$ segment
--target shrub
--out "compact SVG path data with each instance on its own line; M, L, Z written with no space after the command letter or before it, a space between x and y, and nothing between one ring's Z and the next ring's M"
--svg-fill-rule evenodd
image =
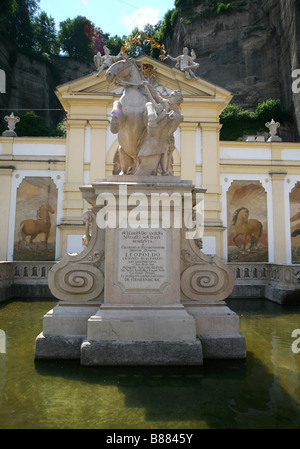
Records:
M15 131L19 137L26 137L24 136L33 137L66 137L66 127L63 121L57 124L56 127L52 128L48 126L44 118L39 116L33 111L29 111L23 114L15 114L20 118L20 122L17 123Z
M16 132L19 137L26 136L51 136L51 129L46 123L45 119L39 116L32 111L29 111L23 114L14 114L19 116L20 122L16 126Z
M249 111L241 108L234 104L230 104L220 115L220 122L223 126L220 133L221 140L229 140L234 141L245 135L255 135L259 132L267 132L265 125L266 122L273 119L282 123L292 120L291 115L281 109L281 103L279 99L271 99L258 104L254 111Z

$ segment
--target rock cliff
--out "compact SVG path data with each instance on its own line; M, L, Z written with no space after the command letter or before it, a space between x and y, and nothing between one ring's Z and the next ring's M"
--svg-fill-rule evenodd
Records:
M180 19L189 18L205 7L205 1L201 2L184 16L180 15L172 38L167 38L166 47L169 53L174 56L181 54L184 46L195 50L200 67L196 74L206 80L226 88L234 94L233 102L245 108L253 109L258 103L271 98L280 98L284 109L294 114L296 134L296 139L300 140L300 93L292 93L292 72L300 67L300 0L231 0L243 5L240 11L194 20L187 24ZM0 46L0 68L5 70L7 79L6 94L0 94L0 109L3 109L0 119L7 113L24 109L35 110L45 117L49 125L55 124L63 118L63 113L48 109L62 109L54 93L56 86L88 74L95 70L94 65L62 57L53 58L50 65L40 60L33 60L15 50L13 44L1 41ZM166 64L175 65L171 61Z
M185 19L191 18L191 12L195 16L201 9L205 8L206 3L202 2L184 15L180 15L172 38L167 40L166 45L168 52L173 56L181 54L184 46L194 50L197 56L197 61L200 65L196 74L206 80L226 88L233 93L234 97L232 101L240 106L251 109L261 102L271 98L280 98L284 109L294 114L298 137L300 133L300 93L292 94L292 71L300 68L300 0L249 0L242 2L243 6L240 11L194 20L187 24Z
M54 92L57 85L67 82L88 74L95 70L93 62L87 63L64 57L51 57L50 64L41 59L36 59L16 51L15 46L7 41L0 41L0 68L6 72L6 93L0 95L1 122L5 114L15 111L21 113L31 110L44 117L49 126L56 125L64 116L61 105Z

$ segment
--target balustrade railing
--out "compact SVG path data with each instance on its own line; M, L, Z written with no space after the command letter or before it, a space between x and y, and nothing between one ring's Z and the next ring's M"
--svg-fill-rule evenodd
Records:
M291 290L295 289L300 283L300 266L294 265L282 265L263 263L237 263L239 264L232 263L228 263L234 273L235 285L247 285L251 284L256 285L270 285Z
M270 286L281 289L290 290L296 290L300 289L300 265L280 265L264 263L228 263L228 266L233 270L235 283L236 286L250 285L255 286ZM0 290L15 285L48 285L48 274L51 268L56 262L32 262L15 261L13 262L0 262Z
M49 271L55 262L13 262L13 282L16 284L20 283L24 284L29 283L48 284L48 275Z

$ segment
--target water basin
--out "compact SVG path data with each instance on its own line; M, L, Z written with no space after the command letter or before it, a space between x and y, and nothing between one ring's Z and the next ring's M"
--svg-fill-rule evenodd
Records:
M0 305L0 329L4 331L6 339L5 351L0 353L0 429L239 429L251 429L300 428L300 353L293 352L292 345L295 340L292 336L293 329L300 329L300 306L282 306L263 300L235 300L228 301L229 307L240 315L240 328L246 339L247 360L211 361L205 360L202 367L83 367L77 361L34 361L35 338L42 330L43 315L55 306L56 301L18 300L9 301Z

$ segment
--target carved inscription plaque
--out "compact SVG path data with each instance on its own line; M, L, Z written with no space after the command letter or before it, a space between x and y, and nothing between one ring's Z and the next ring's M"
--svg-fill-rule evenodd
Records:
M167 261L169 257L167 254L167 234L166 230L160 229L140 229L136 230L128 229L119 229L119 236L118 275L118 283L121 284L126 291L158 291L162 289L168 281L168 272Z

